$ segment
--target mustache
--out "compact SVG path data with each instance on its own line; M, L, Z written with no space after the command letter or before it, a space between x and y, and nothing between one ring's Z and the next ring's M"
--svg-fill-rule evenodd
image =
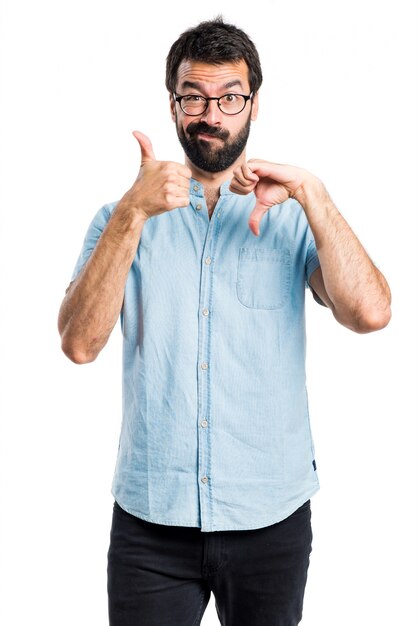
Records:
M188 134L193 137L199 133L203 133L225 140L229 137L229 131L216 128L210 126L204 122L191 122L187 128Z

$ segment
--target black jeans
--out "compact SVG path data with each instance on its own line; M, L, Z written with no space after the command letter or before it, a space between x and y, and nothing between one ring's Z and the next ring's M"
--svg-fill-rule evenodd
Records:
M266 527L250 530L202 532L199 528L161 525L148 522L126 512L114 501L107 570L108 576L109 626L198 626L213 592L217 613L222 626L295 626L301 621L303 601L312 542L310 499L285 520Z

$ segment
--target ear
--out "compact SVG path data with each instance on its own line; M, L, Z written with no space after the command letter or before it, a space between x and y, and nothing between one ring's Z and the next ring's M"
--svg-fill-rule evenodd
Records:
M251 119L253 121L255 121L257 119L258 113L258 107L259 103L258 98L258 92L259 94L258 90L257 93L253 96L252 100Z
M173 97L172 93L169 94L170 108L170 112L172 120L174 123L176 120L176 112L175 114L176 107L176 103Z

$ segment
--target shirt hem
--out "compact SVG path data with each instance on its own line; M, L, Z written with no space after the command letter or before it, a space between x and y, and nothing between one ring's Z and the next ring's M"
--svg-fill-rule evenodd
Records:
M247 530L254 530L267 527L282 521L288 517L294 512L316 493L319 491L320 487L318 484L315 488L308 491L298 499L296 505L292 505L291 509L288 510L278 518L276 516L273 520L270 516L262 521L255 522L249 526L242 527L235 524L228 525L228 527L219 527L219 525L213 524L208 528L180 520L163 520L152 517L122 504L112 492L112 494L119 506L128 513L145 521L160 525L188 527L193 528L199 528L202 532L225 531L234 530L238 531Z
M309 499L319 491L320 487L318 484L315 488L308 491L298 499L296 505L294 505L283 514L273 519L271 517L267 518L260 522L256 522L249 526L245 527L234 525L230 526L227 528L219 528L216 524L212 524L210 529L201 528L202 532L222 531L233 530L255 530L268 527L284 520L293 513Z
M198 528L202 528L198 525L191 524L180 520L166 520L156 519L141 512L126 506L119 501L117 497L112 493L118 505L126 512L145 521L161 525L178 526L182 526Z

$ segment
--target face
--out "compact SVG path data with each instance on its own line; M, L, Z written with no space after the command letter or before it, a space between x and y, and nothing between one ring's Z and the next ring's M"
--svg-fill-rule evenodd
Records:
M179 140L189 160L199 169L209 172L219 172L227 169L234 164L242 153L248 140L251 121L256 119L258 111L258 93L252 99L247 101L243 111L235 115L228 115L221 112L216 101L210 100L205 112L196 116L187 116L170 94L170 105L172 118L175 123ZM219 97L229 93L250 94L250 87L248 79L248 69L245 61L240 59L239 63L226 62L221 65L216 65L195 61L184 61L180 64L177 75L176 95L188 95L193 94L208 97Z

